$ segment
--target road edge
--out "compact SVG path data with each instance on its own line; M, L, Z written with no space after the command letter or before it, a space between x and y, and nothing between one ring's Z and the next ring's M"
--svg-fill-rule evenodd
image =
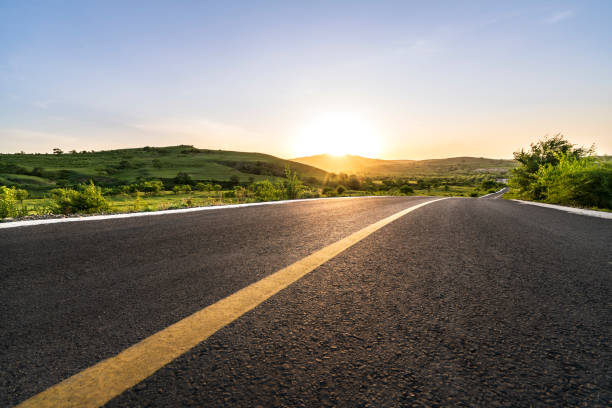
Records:
M575 214L606 219L612 219L612 213L600 211L583 209L579 208L551 204L536 202L514 199L509 200L512 201L517 202L521 204L525 204L549 208Z
M112 214L73 217L59 218L51 218L35 220L29 220L0 222L0 229L4 229L40 225L70 222L95 221L100 220L118 219L137 217L166 215L171 214L178 214L191 212L239 208L255 206L285 204L289 203L315 201L322 200L355 199L366 198L373 198L396 197L394 196L359 196L355 197L332 197L312 198L288 200L258 202L252 203L204 206L166 210Z

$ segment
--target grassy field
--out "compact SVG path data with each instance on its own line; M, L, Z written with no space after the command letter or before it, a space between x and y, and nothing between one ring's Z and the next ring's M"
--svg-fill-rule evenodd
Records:
M283 176L285 166L290 165L303 180L310 179L324 180L326 172L308 165L287 161L267 154L197 149L190 146L159 147L151 147L93 152L54 154L0 154L0 185L12 185L32 191L43 191L62 186L88 182L92 180L98 185L104 187L128 184L143 180L171 180L180 172L186 173L195 180L219 183L228 182L233 179L239 182L256 181Z
M445 166L458 164L448 158L443 160L443 165L428 164L411 176L396 176L403 171L374 177L330 173L310 165L284 160L267 154L197 149L190 146L150 147L94 152L51 154L0 154L0 219L48 214L107 213L146 211L298 198L375 195L427 195L472 197L486 194L497 185L494 173L474 169L460 173L451 171L444 174ZM291 168L289 175L285 173L287 165Z

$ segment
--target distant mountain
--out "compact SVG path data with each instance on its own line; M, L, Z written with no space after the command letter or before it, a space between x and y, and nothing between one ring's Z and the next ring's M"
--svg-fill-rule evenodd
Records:
M517 165L513 160L466 157L460 157L441 159L419 160L388 160L374 159L351 155L337 156L323 154L292 159L292 161L316 167L329 172L353 174L368 176L424 176L458 174L471 174L484 173L503 174Z

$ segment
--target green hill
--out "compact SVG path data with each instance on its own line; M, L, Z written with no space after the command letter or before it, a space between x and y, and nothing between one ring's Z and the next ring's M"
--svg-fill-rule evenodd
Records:
M334 173L341 173L354 174L371 177L386 176L398 177L467 175L483 173L488 173L502 176L517 164L512 160L466 157L460 157L441 159L419 160L390 160L372 159L359 156L347 155L339 157L324 154L320 155L291 159L295 162L312 166Z
M52 154L0 154L0 185L13 185L30 190L45 190L61 186L88 182L91 178L99 186L113 186L131 183L145 179L171 180L180 172L188 173L194 180L224 183L236 178L243 183L251 179L258 180L283 176L285 166L290 165L303 180L316 179L321 180L325 178L326 172L308 165L289 161L266 154L202 149L182 145L167 147L150 147L91 152Z

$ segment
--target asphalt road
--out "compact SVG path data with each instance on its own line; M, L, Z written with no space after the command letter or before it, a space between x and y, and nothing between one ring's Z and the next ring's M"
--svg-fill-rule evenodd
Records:
M221 330L196 347L106 404L110 407L225 406L609 406L612 402L612 220L589 217L497 199L451 198L422 207L381 228ZM0 406L13 406L63 380L284 267L379 220L431 198L399 197L322 200L147 217L42 225L0 230Z

